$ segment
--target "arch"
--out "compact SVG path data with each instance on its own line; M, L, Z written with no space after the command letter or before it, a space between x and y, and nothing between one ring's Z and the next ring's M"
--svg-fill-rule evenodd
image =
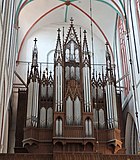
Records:
M18 53L17 61L19 61L20 54L25 40L27 36L34 26L43 18L56 9L57 9L63 6L64 5L66 5L66 1L65 3L62 3L62 4L55 7L51 9L36 20L31 26L26 33L20 45L20 47ZM103 31L93 18L89 15L83 10L77 6L70 2L70 6L71 5L86 15L95 25L99 30L108 44L109 44L109 49L110 47L111 55L114 63L114 58L112 49L110 44L108 40L108 39Z
M138 150L138 136L136 127L135 122L131 114L129 113L128 112L126 120L125 137L125 142L126 154L136 154Z
M63 6L64 5L66 4L64 3L62 3L62 4L55 7L50 10L37 19L31 26L26 33L20 45L20 47L18 53L17 62L19 59L20 53L25 40L27 36L34 26L43 18L50 13L56 9L58 9L58 8Z
M91 142L87 142L89 143L86 143L85 147L85 151L92 152L93 152L93 144Z

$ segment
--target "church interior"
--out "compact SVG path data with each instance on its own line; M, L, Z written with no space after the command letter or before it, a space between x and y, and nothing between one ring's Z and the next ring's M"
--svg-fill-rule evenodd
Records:
M0 0L0 84L0 159L9 160L23 160L28 159L33 160L63 160L67 159L76 160L104 160L108 159L113 160L123 160L140 159L140 53L140 0L120 0L116 1L112 0L14 0Z

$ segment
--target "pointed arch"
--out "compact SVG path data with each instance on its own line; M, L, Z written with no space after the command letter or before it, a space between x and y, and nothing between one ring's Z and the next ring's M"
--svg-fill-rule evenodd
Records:
M129 112L127 115L126 121L125 136L125 143L126 153L132 154L136 154L138 151L138 135L135 122L131 114Z
M25 35L24 38L23 38L21 43L20 46L18 53L17 62L19 61L20 54L25 40L28 35L35 25L43 18L53 11L65 5L66 5L66 3L62 3L62 4L55 7L51 9L47 12L45 13L34 22L28 30ZM103 36L105 40L109 45L109 46L111 53L111 55L114 63L114 58L112 49L110 44L108 40L108 39L103 31L93 18L89 15L83 10L77 6L72 3L70 3L72 6L76 8L88 17L96 26L99 30Z

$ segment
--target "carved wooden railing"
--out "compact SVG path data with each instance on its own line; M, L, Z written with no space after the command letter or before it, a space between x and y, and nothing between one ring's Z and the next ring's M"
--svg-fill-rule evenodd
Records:
M140 160L140 155L108 155L88 153L54 153L53 155L49 154L0 154L0 160L29 160L27 159L32 160Z

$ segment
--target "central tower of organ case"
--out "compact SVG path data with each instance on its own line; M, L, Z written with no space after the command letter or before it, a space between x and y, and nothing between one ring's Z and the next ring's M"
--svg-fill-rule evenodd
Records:
M89 53L86 35L86 30L83 34L83 42L81 39L81 28L79 39L72 20L69 28L65 40L61 41L60 29L58 29L58 33L56 47L54 55L54 73L50 72L48 67L43 73L39 71L38 58L38 53L36 41L35 42L33 51L31 68L28 69L27 82L28 87L26 91L19 90L18 110L17 119L16 135L15 152L44 153L52 154L56 152L64 153L67 152L89 152L93 153L98 152L106 154L110 154L123 153L123 140L122 125L120 121L122 114L120 93L117 93L116 88L116 83L114 67L111 63L111 59L108 47L106 44L106 63L105 70L102 66L102 71L99 73L93 70L94 66L91 66L91 56Z

